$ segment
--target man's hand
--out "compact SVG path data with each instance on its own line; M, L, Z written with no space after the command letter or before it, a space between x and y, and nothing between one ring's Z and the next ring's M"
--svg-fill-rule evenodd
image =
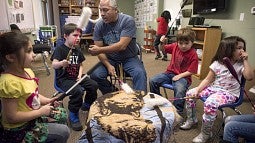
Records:
M107 68L110 75L116 75L116 71L114 66L110 65L112 66L108 66Z
M89 49L88 50L88 51L91 55L95 56L101 53L100 48L101 50L101 48L95 45L91 45Z

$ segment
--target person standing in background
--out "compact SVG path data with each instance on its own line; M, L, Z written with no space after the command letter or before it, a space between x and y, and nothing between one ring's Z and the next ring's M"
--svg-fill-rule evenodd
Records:
M162 36L167 34L168 26L169 21L171 21L171 15L169 11L166 10L162 12L160 17L158 18L157 19L158 24L156 36L154 43L155 53L157 54L155 58L155 60L156 60L162 57L159 49L159 44L162 44L160 40ZM163 48L162 50L163 57L162 59L163 61L167 61L167 54L164 50Z

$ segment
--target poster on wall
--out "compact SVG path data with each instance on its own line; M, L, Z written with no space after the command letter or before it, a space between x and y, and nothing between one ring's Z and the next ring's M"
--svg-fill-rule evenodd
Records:
M6 17L7 14L7 18L8 24L7 22L8 27L1 27L1 30L5 30L9 29L9 25L11 24L15 24L19 26L20 29L26 30L30 29L34 29L35 25L34 22L33 9L32 0L5 0L6 3L4 5L0 5L7 11L0 14L4 14L6 15L2 17Z
M152 21L154 20L153 17L154 14L157 14L157 0L135 0L135 19L137 28L144 28L146 26L146 22Z

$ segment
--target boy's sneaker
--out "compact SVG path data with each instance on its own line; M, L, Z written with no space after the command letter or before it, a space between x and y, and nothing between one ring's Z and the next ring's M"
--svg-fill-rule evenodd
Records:
M84 111L89 111L90 107L90 105L89 104L84 102L82 105L81 110Z
M198 121L196 120L197 121L193 121L187 120L184 124L180 126L180 129L184 130L188 130L192 128L193 127L198 125Z
M69 119L71 127L74 131L81 131L83 128L79 120L79 117L78 113L76 113L70 112L69 115Z
M161 55L157 55L155 58L155 60L157 60L162 57Z

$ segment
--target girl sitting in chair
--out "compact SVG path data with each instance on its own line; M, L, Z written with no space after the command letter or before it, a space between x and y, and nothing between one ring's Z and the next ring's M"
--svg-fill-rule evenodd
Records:
M231 64L232 64L238 76L240 81L242 74L246 80L252 80L253 76L253 72L251 67L248 62L248 55L246 51L246 45L245 41L241 38L237 36L233 36L225 38L221 41L215 56L212 60L212 64L210 66L210 70L207 76L199 85L199 86L192 89L187 92L186 97L200 97L207 98L204 104L204 111L201 132L198 136L193 139L193 142L198 143L204 143L212 136L212 132L211 132L213 124L216 118L217 112L218 107L224 104L233 103L239 98L240 85L238 82L223 63L223 58L227 57L231 60ZM196 100L194 99L188 99L186 104L187 116L187 121L179 128L186 130L190 129L198 122L195 111L196 104Z
M50 98L45 97L38 93L38 80L35 76L33 72L30 68L35 56L33 52L33 48L27 36L21 33L13 32L9 32L1 35L0 38L0 83L1 113L0 122L1 120L0 133L0 143L7 142L17 143L26 142L59 142L63 143L67 142L70 133L69 129L67 125L55 123L45 123L42 117L43 116L47 119L45 116L53 115L57 111L53 107L57 107L61 104L54 98L50 99ZM54 106L51 104L54 103Z

